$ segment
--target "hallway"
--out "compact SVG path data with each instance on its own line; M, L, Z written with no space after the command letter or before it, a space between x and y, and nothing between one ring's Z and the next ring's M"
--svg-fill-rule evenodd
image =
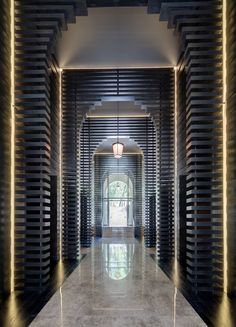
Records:
M94 327L99 326L164 327L236 327L236 63L236 0L182 0L1 0L0 5L0 71L0 276L0 327Z
M99 326L108 327L128 326L167 327L173 326L178 327L195 327L206 326L201 319L182 295L156 264L142 244L131 238L103 238L89 249L82 249L81 253L86 252L86 256L81 263L64 283L62 287L57 291L31 324L30 327L68 327L78 326L83 327Z

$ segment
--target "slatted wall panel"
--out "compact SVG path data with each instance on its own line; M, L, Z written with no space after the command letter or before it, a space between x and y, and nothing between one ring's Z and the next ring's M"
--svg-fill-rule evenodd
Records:
M228 0L227 3L227 41L227 86L228 90L227 99L227 122L228 144L228 163L227 167L228 181L228 253L228 270L229 274L228 279L228 287L229 293L236 293L236 244L235 240L236 230L236 158L236 132L235 128L236 124L236 114L235 110L236 106L236 3L232 0Z
M150 13L161 12L161 19L169 21L169 26L174 28L179 33L184 54L186 81L186 131L187 217L187 267L188 279L196 290L216 290L222 282L222 171L222 120L222 98L222 48L221 1L184 1L148 0L148 9ZM52 167L51 154L51 92L52 82L50 75L52 65L51 52L61 29L66 28L66 22L73 22L75 14L86 14L86 1L64 1L22 0L16 2L16 182L16 253L17 273L16 280L17 288L40 288L44 286L49 276L49 246L51 199L51 171ZM163 78L158 80L163 84L170 70L121 70L122 78L118 77L115 69L108 79L105 73L98 72L89 76L88 72L82 72L88 80L88 84L83 81L79 87L81 97L77 100L77 92L73 92L76 99L69 100L76 103L78 111L87 110L108 96L120 95L120 89L116 85L121 83L122 97L140 103L144 109L158 111L160 103L157 80L160 73ZM1 215L0 222L6 238L0 241L8 247L9 223L9 186L9 143L9 94L10 86L9 61L10 57L9 0L3 0L0 7L2 19L0 23L1 57L0 63L3 77L0 83L2 133L0 138L1 150L1 170L4 174L1 179ZM230 119L228 123L228 222L229 262L235 261L234 239L235 223L234 215L235 181L234 89L235 63L235 4L233 0L228 0L228 60L228 115ZM235 266L231 265L229 271L230 292L235 290ZM89 82L95 77L95 93ZM63 254L69 253L66 240ZM99 80L104 82L106 87L96 85ZM157 216L161 212L156 202ZM156 195L160 198L161 184ZM157 132L157 146L161 147ZM89 6L102 4L88 2ZM159 180L160 169L156 172ZM64 238L67 239L65 226ZM86 96L81 92L86 90ZM4 248L2 253L8 253ZM73 227L70 233L74 233ZM154 119L155 124L159 123Z
M168 89L170 76L174 73L172 68L161 68L159 69L131 69L87 70L64 70L65 81L65 85L68 95L71 94L71 102L74 102L75 98L75 88L76 90L76 100L78 105L86 106L92 106L95 104L99 104L103 101L116 101L116 97L121 96L120 100L134 101L143 106L144 111L147 106L159 108L161 102L165 103L165 101L175 101L172 99L165 99L163 91L160 93L160 86L165 84L165 94L170 95L172 88ZM163 99L159 97L163 95Z
M11 161L10 154L11 111L11 93L10 95L11 85L10 79L11 73L10 60L11 56L10 39L11 41L10 26L10 0L2 0L0 7L0 13L1 17L0 22L0 42L1 46L0 51L0 69L1 73L0 86L0 182L0 250L0 293L9 291L10 287L9 279L10 275L10 229L10 165Z
M134 220L135 236L140 238L141 237L143 221L142 223L142 195L143 191L142 178L142 154L125 154L119 162L115 159L113 155L98 155L98 154L94 156L94 199L95 197L94 203L95 207L94 214L95 212L94 219L95 231L97 236L102 236L102 220L103 216L102 195L102 190L105 178L112 174L119 173L123 173L127 175L132 180L134 192L133 202L134 206Z
M93 186L94 184L94 234L98 237L102 237L103 215L103 191L104 187L103 187L105 179L109 176L109 164L108 164L106 169L104 169L103 171L101 162L102 160L99 155L94 155L93 161L94 177ZM109 163L109 155L106 155L106 157L103 163L103 165L105 165L107 160Z
M88 109L86 102L78 107L77 98L77 93L76 88L70 86L70 77L68 80L68 72L63 70L62 75L62 185L62 222L63 244L63 257L70 259L76 259L79 254L80 241L81 223L80 219L81 217L81 211L85 210L86 197L80 195L80 141L81 125L84 117Z
M182 58L178 65L177 76L177 105L178 109L177 114L177 132L178 136L177 143L177 163L178 193L178 218L179 220L178 224L179 232L179 247L178 258L181 264L184 269L186 268L186 229L187 225L186 218L186 135L186 82L185 63Z
M59 180L60 182L59 173L59 169L60 161L59 163L60 145L59 141L60 139L60 86L60 72L56 61L52 60L51 66L50 83L50 143L51 147L50 160L50 257L52 265L59 259L60 255L59 251L60 247L60 224L59 209L58 205L59 201Z
M79 13L81 1L62 1L23 0L15 2L15 58L16 80L15 96L16 124L16 228L15 236L16 252L15 262L16 266L16 274L15 279L16 289L41 289L45 287L50 276L50 233L52 232L50 224L51 220L51 203L52 197L51 190L52 182L51 175L55 175L57 168L58 143L54 143L57 133L57 126L53 126L58 123L56 98L59 94L55 94L58 84L51 54L61 30L67 28L67 23L75 22L75 15Z
M167 72L159 77L158 98L158 104L153 105L147 104L147 109L153 118L156 127L157 139L157 178L155 182L157 185L157 195L156 212L157 216L156 223L157 227L155 232L157 238L156 242L158 259L162 261L168 261L172 259L174 254L174 92L174 70L170 68Z
M134 214L135 226L135 237L140 239L143 235L143 227L144 229L143 222L143 192L144 190L143 185L144 177L143 168L144 164L143 162L143 158L141 155L137 155L139 156L136 156L136 161L135 174L134 174L136 181L135 179L134 196L134 208L135 216Z
M62 182L62 219L63 223L62 227L63 237L63 256L66 258L75 258L78 256L79 248L79 237L80 229L79 221L80 213L79 215L80 206L79 182L78 178L79 174L78 170L79 160L79 141L80 125L82 117L76 107L76 101L67 103L66 91L64 87L64 77L63 79L62 116L62 173L63 177Z
M156 144L156 140L154 141L156 137L155 133L151 133L150 127L148 123L148 118L146 118L146 124L144 132L145 138L145 145L144 168L145 174L144 179L145 183L145 201L144 232L145 243L147 247L152 247L156 246L156 187L156 172L157 166L154 167L155 171L153 171L153 162L156 162L156 150L157 146ZM148 196L146 196L146 193L148 193Z
M222 5L222 1L182 1L181 3L163 0L159 1L160 15L160 20L168 20L169 26L174 28L179 33L184 53L186 80L186 142L187 204L187 277L195 291L219 291L222 286L223 253L222 230Z
M144 110L150 112L155 125L159 126L155 135L147 137L150 131L146 130L146 138L147 158L151 163L154 159L152 144L152 137L157 138L162 157L167 159L161 163L161 155L155 158L158 164L156 174L158 174L157 179L152 177L151 172L146 173L148 185L155 187L154 200L144 201L147 207L152 206L152 216L156 214L161 218L158 222L154 221L150 222L148 216L146 216L145 228L146 244L153 247L156 243L156 228L153 224L157 225L159 240L166 244L173 243L173 223L174 218L173 207L173 152L174 150L172 141L174 133L173 124L174 100L174 73L173 69L121 69L117 70L72 70L64 71L63 76L63 84L64 100L68 108L73 107L76 100L78 112L83 112L94 109L94 106L102 103L102 101L133 101ZM163 249L163 257L168 258L173 255L173 244L168 252L167 246L163 244L159 249ZM155 200L156 195L156 190L158 190L158 201ZM81 148L85 147L82 141ZM145 169L149 169L148 163ZM161 136L165 134L166 138ZM159 112L163 112L162 116ZM159 199L163 199L162 203Z
M84 226L81 226L81 242L83 246L89 246L91 241L92 217L91 207L92 199L92 158L96 149L100 143L110 137L113 137L117 135L117 118L97 118L95 119L89 118L84 121L81 133L80 150L80 156L81 160L80 169L80 181L81 193L87 200L86 205L87 203L86 211L87 217L81 217L81 223L84 222ZM151 119L146 120L146 118L120 118L119 125L119 134L121 138L128 136L138 144L142 150L144 155L145 183L145 227L144 231L145 235L145 241L147 246L154 246L155 238L153 241L153 229L155 230L156 221L152 214L152 210L150 206L150 198L156 195L156 186L155 182L156 176L156 144L155 129Z

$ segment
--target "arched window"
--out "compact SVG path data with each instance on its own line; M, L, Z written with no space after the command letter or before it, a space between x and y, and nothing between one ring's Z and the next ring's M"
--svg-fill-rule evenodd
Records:
M129 195L129 188L128 184L122 181L114 181L109 184L109 198L127 198Z
M103 193L103 225L106 226L118 227L133 226L133 184L130 178L127 174L111 174L105 179L104 184Z

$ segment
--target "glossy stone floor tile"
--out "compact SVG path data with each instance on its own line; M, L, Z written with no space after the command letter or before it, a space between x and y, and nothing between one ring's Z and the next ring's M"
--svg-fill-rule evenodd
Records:
M199 327L206 326L205 324L182 295L152 259L142 244L133 239L118 239L108 238L100 241L89 251L84 259L45 306L30 325L32 327L91 327L95 326L102 327L129 327L133 326L148 327Z

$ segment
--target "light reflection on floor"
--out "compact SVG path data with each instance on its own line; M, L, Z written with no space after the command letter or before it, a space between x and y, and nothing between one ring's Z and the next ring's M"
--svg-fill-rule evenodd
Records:
M180 291L175 287L162 272L156 262L153 266L155 255L155 249L146 249L139 243L133 239L127 239L123 238L107 238L96 244L91 248L82 249L83 255L82 265L78 267L78 263L69 264L64 262L58 264L53 277L52 284L47 292L42 294L29 293L25 294L13 294L5 301L1 302L0 327L27 327L45 304L46 305L35 320L32 325L38 327L77 326L81 327L100 326L142 326L189 327L203 326L202 322L181 294L184 290L185 295L207 322L209 326L220 327L231 327L236 326L235 301L226 296L216 296L200 299L195 296L188 296L183 288L181 278ZM73 273L62 286L63 281L74 269ZM171 276L171 268L167 274Z
M150 327L166 326L183 327L199 327L206 326L185 299L176 289L172 283L154 262L142 244L133 239L119 239L107 238L98 243L86 256L82 262L65 282L58 292L54 295L32 323L31 327L54 327L58 326L69 327L90 327L94 326L115 327L145 326Z
M102 248L104 264L105 267L109 277L113 280L121 280L125 278L126 278L130 271L131 266L134 252L134 244L102 244Z

